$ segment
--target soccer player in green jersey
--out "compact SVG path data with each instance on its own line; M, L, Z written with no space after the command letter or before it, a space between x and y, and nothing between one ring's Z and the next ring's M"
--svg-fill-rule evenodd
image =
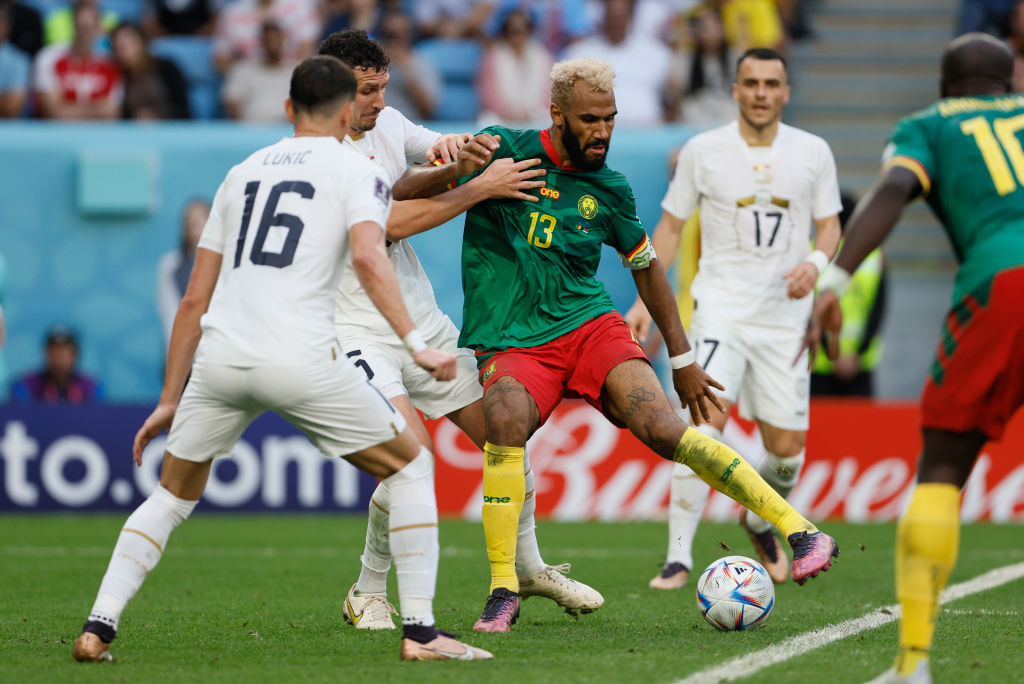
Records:
M822 278L806 341L813 349L824 329L832 333L830 355L835 356L835 339L842 321L838 298L854 269L887 237L905 203L924 196L941 221L959 260L951 308L921 400L923 450L911 499L899 523L896 546L896 585L902 612L899 634L899 652L894 666L874 682L931 682L928 660L942 590L956 561L959 532L960 494L981 448L990 439L999 439L1008 420L1024 402L1024 232L1024 158L1019 133L1024 127L1024 96L1010 94L1013 58L1002 42L978 32L959 37L950 44L942 59L941 100L896 123L881 179L857 207L835 264Z
M492 576L491 591L475 631L508 632L520 611L515 563L518 515L525 499L524 462L526 441L551 413L563 396L582 397L618 425L626 427L660 456L687 465L710 484L783 529L794 549L793 576L800 583L828 568L839 547L790 506L736 452L688 427L673 411L647 359L596 276L602 243L614 246L633 275L639 293L661 330L671 357L674 385L696 424L709 419L706 400L722 409L711 388L720 386L697 365L681 324L672 289L638 218L628 180L604 166L616 115L612 69L602 60L583 58L557 63L552 70L551 106L552 126L546 130L516 131L495 127L486 130L499 142L496 151L482 153L481 166L491 157L540 158L547 173L537 204L519 200L485 201L467 212L462 258L465 305L460 345L477 350L483 387L486 438L483 492L483 521ZM456 180L458 169L444 167L411 169L394 187L397 199L429 194Z

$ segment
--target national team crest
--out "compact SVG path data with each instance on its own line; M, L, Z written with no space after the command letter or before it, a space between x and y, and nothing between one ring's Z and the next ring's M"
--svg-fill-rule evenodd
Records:
M755 183L762 184L771 184L773 180L771 165L766 163L755 164L753 168L754 178Z
M578 209L579 213L584 219L591 220L598 214L599 206L597 200L593 196L588 194L581 197L578 201Z
M483 375L483 382L486 383L486 382L496 369L495 363L492 362L485 371Z

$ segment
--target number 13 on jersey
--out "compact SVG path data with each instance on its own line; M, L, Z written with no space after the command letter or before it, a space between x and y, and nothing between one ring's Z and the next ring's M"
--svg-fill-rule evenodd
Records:
M553 232L557 224L557 219L550 215L537 212L530 212L531 222L527 239L528 243L539 248L546 249L550 247L553 236ZM543 239L539 236L535 236L535 232L539 225L542 230L544 235Z

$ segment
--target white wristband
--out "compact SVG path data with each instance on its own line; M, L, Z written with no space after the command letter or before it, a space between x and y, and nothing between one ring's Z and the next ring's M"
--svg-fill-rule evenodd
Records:
M695 362L695 355L692 349L684 353L669 357L669 362L672 369L677 370L692 364Z
M809 262L815 265L817 268L819 276L824 272L830 261L829 257L821 250L816 249L809 254L805 261Z
M819 292L832 291L839 297L843 297L842 296L851 278L851 274L843 268L833 263L822 276L817 280L817 288Z
M428 348L419 330L415 328L402 338L402 342L410 354L415 354Z

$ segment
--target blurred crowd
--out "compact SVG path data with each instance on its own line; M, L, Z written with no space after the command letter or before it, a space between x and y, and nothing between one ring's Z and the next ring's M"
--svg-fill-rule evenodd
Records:
M733 56L752 46L772 47L782 51L807 34L803 0L347 0L76 0L0 0L0 117L84 120L224 118L252 121L282 121L291 70L298 61L315 52L320 39L340 29L361 28L385 45L391 62L388 101L414 119L455 120L526 125L541 124L547 119L549 70L556 59L586 55L603 57L616 68L620 122L631 126L680 121L703 127L730 119L734 111L729 93Z

